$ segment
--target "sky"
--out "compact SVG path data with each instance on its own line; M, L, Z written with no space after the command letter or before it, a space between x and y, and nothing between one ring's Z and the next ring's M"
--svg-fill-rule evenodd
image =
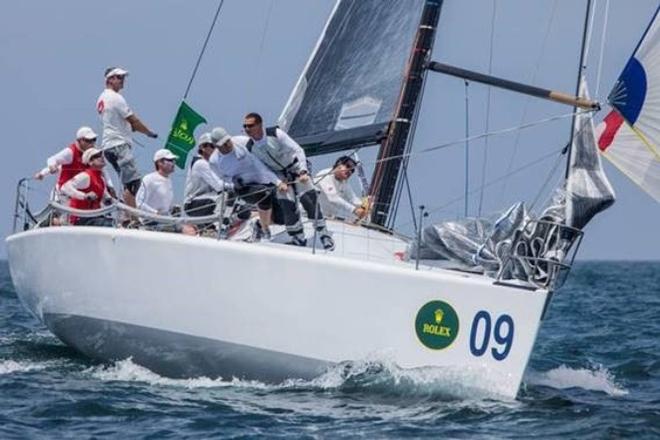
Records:
M135 151L143 174L151 171L152 152L162 147L218 4L218 0L116 0L109 2L82 0L53 1L26 0L4 3L0 23L0 122L4 141L0 199L0 230L10 235L16 182L44 167L47 157L69 144L82 124L101 129L94 105L104 86L103 72L107 66L121 66L130 71L123 94L134 111L160 138L154 141L137 134ZM334 0L226 0L187 101L210 122L196 131L196 135L218 124L239 135L243 115L251 110L261 113L269 124L275 122L303 68L334 5ZM574 93L586 0L444 0L432 59L546 88ZM564 163L553 157L530 167L526 165L565 146L570 134L570 118L563 118L531 128L468 143L468 215L492 215L521 199L541 209L563 174ZM464 138L466 131L472 136L571 113L572 108L472 83L466 88L462 80L429 73L412 152ZM579 259L660 260L660 235L657 231L660 206L606 162L604 167L618 195L615 205L588 224ZM607 26L605 22L606 0L597 2L586 73L592 95L603 102L654 13L658 0L610 0ZM409 172L414 206L424 204L431 212L430 221L452 220L463 216L464 202L448 203L464 194L466 145L462 144L425 154L412 154ZM32 183L31 200L35 209L42 205L55 179ZM412 231L409 199L402 199L396 226L405 234ZM361 158L370 172L377 148L361 150ZM337 156L313 158L316 171L330 165ZM176 194L181 200L184 175L179 169L175 176ZM4 241L0 246L0 259L6 256ZM600 121L606 112L600 112L593 120ZM485 182L483 195L478 188Z

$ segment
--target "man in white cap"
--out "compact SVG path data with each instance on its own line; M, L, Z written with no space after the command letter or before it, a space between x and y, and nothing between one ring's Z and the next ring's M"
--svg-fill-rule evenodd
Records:
M184 209L189 216L205 216L212 215L215 210L219 193L226 191L230 191L234 188L232 184L224 181L215 173L211 169L208 161L216 149L211 137L211 133L205 133L200 136L198 143L198 151L199 155L193 158L193 162L186 178L184 193Z
M160 149L155 152L153 159L155 171L144 176L136 196L137 208L153 214L164 215L170 215L173 205L174 195L172 182L169 176L175 171L175 160L179 158L170 151L166 149ZM167 232L181 232L187 235L196 235L196 229L193 225L184 225L179 226L164 225L156 229ZM145 225L154 225L154 222L145 221Z
M175 171L175 161L178 157L170 151L166 149L161 149L155 152L153 159L155 171L144 176L136 197L137 208L150 213L162 215L169 215L173 204L174 195L172 182L169 176Z
M62 192L70 198L69 207L82 210L95 210L101 208L101 202L105 199L111 197L107 191L108 187L103 170L105 162L102 152L94 147L85 150L82 156L82 162L87 168L70 179L62 186ZM78 217L71 215L69 218L70 223L79 226L112 226L112 220L104 216L88 217Z
M224 179L231 180L239 197L252 205L256 205L260 220L255 226L253 241L262 239L269 240L271 236L269 227L271 222L273 199L273 187L277 186L283 191L287 190L287 185L255 156L250 153L244 145L249 139L243 136L237 136L231 137L223 127L215 127L211 133L211 140L217 149L209 160L214 171Z
M60 190L65 183L86 168L82 161L82 157L85 151L95 146L97 135L90 127L84 126L78 129L76 135L76 140L67 147L47 159L47 166L43 169L34 175L35 179L42 180L45 176L55 173L59 171L59 175L55 189L55 200L65 202L60 195ZM106 177L109 192L116 198L111 180Z
M153 138L157 138L157 134L153 132L132 112L123 96L119 92L124 86L125 78L129 72L119 67L111 67L105 70L105 89L98 98L96 106L103 125L103 133L102 146L105 156L119 175L124 189L124 201L131 206L135 206L135 195L140 184L140 176L132 151L132 132L137 131Z

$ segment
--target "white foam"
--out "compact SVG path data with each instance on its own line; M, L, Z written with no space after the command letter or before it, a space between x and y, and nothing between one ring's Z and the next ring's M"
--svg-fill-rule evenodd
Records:
M159 375L146 368L134 363L131 358L115 362L112 366L102 366L92 367L83 371L98 379L104 381L116 381L141 382L153 385L183 387L188 389L199 388L230 387L228 386L264 388L268 386L256 381L243 381L238 379L234 379L230 381L225 381L221 378L213 379L206 377L200 377L184 379L177 379L167 378Z
M579 388L592 391L600 391L612 396L618 396L627 395L628 391L616 383L614 375L602 365L597 365L593 369L581 368L575 369L563 365L545 372L529 371L525 378L526 384L546 386L558 389Z
M36 371L43 370L53 365L52 363L44 362L19 362L11 360L0 361L0 375L4 375L8 374L32 371Z
M435 395L449 396L460 399L475 400L490 398L501 399L506 390L497 393L499 380L493 377L487 385L483 370L435 368L402 369L386 357L370 357L369 359L339 364L331 368L323 374L311 380L291 379L278 384L267 384L254 380L243 380L235 378L229 381L218 378L199 377L184 379L175 379L164 377L142 366L135 364L131 358L116 362L109 366L98 366L87 369L83 372L103 381L117 381L140 382L157 386L171 386L191 389L200 388L232 387L265 390L285 390L316 389L325 391L340 390L345 387L352 387L380 393L414 397L427 397Z

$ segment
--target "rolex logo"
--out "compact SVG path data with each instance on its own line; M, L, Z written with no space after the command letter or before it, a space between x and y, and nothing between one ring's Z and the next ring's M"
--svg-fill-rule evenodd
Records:
M440 324L442 321L444 316L444 312L442 309L438 309L434 311L435 322L436 324Z

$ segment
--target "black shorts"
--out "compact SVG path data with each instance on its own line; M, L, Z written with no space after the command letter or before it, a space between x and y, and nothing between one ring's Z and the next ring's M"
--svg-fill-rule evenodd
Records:
M184 209L187 215L193 217L203 217L213 215L215 211L216 207L216 202L213 200L207 198L205 199L194 199L184 205Z
M273 202L273 191L274 187L272 185L258 184L248 184L238 187L236 190L240 198L251 204L255 205L262 210L268 210L272 208Z

